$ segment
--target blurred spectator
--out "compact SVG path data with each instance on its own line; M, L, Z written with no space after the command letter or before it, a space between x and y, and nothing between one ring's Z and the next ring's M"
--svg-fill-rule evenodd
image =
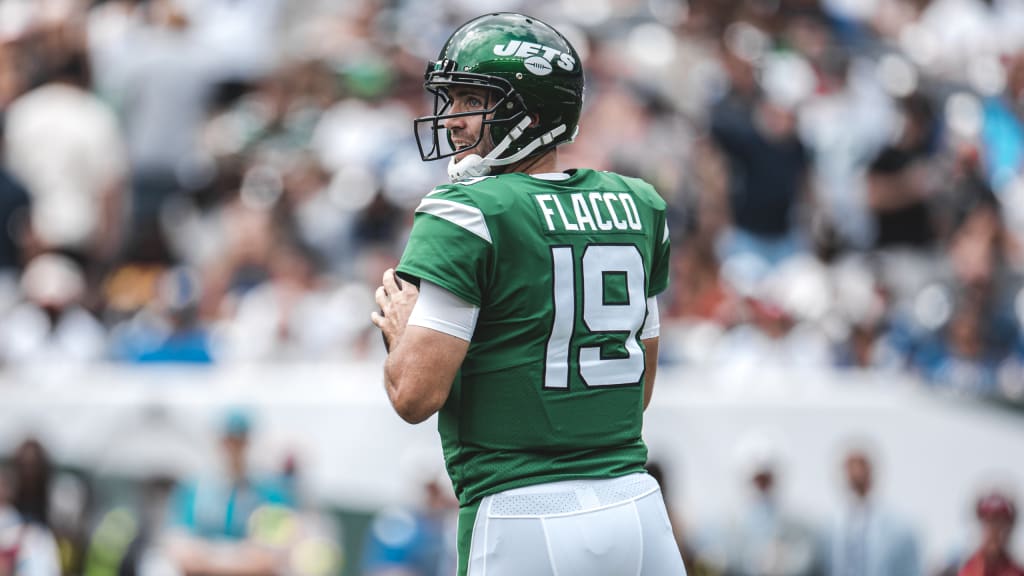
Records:
M779 499L777 491L778 472L780 464L777 444L766 436L757 435L744 438L737 447L737 458L741 473L749 489L744 506L733 519L724 534L718 536L722 541L712 544L710 549L700 551L708 558L723 562L724 573L731 576L815 576L824 574L825 568L821 555L819 539L810 526L790 513Z
M1001 364L998 375L998 383L1000 392L1006 400L1018 404L1024 402L1024 332L1018 336L1018 341L1014 349Z
M30 437L19 444L14 453L10 463L13 475L14 494L13 499L14 505L24 522L44 528L53 536L58 551L59 573L80 573L86 510L87 488L79 477L69 472L56 469L45 447L39 440Z
M199 292L201 288L196 273L188 268L180 267L165 271L159 276L153 300L112 330L112 358L135 363L182 363L205 364L212 362L209 334L198 318ZM142 284L142 278L136 277L136 282Z
M990 186L1002 196L1009 197L1008 187L1024 173L1024 50L1003 57L1003 66L1006 78L1005 87L1000 94L986 98L984 104L984 120L980 136L984 149L985 173Z
M291 170L286 173L283 204L292 215L299 240L313 251L328 273L348 278L354 275L354 263L358 256L354 228L361 206L345 197L352 190L342 190L349 185L342 175L332 177L307 150L298 156Z
M287 489L278 479L250 472L248 465L248 452L251 424L249 416L240 411L232 411L225 418L221 432L222 468L201 477L186 481L176 488L171 498L170 511L172 529L165 539L165 552L184 573L211 576L222 574L257 574L276 573L281 557L254 537L252 517L266 507L292 507L291 496Z
M0 274L9 273L15 270L20 270L25 264L24 246L28 227L28 219L30 208L30 197L26 189L16 180L0 164ZM0 143L2 143L2 135L0 135ZM2 148L0 148L0 156L2 156Z
M699 138L694 144L688 164L692 164L693 171L684 176L681 193L669 205L669 225L674 247L670 269L671 279L668 291L660 297L663 321L662 344L659 362L666 364L679 361L698 363L707 359L724 331L743 321L741 294L729 277L719 258L715 243L729 221L726 163L709 138Z
M18 95L15 52L6 46L6 38L0 32L0 275L6 275L21 268L24 264L30 204L30 197L28 191L10 172L2 160L5 156L4 150L5 112L8 105Z
M322 323L324 313L328 312L329 294L319 280L313 259L306 249L298 244L280 243L270 249L267 264L267 279L239 295L236 313L226 324L223 352L225 359L238 361L267 360L286 360L314 354L324 343L313 342L318 328ZM323 326L319 333L324 334L330 332L330 326Z
M847 452L843 464L848 493L847 503L834 520L830 540L830 558L828 575L833 576L919 576L923 573L915 535L903 521L872 496L874 477L872 460L867 451L860 447Z
M389 507L378 512L372 521L364 548L362 573L366 576L445 576L456 573L455 542L458 505L452 492L447 478L434 475L423 480L421 502L418 507Z
M0 126L3 126L3 115L7 107L23 89L21 76L19 72L19 64L16 50L13 45L12 39L7 31L0 30Z
M1007 232L1002 219L999 202L978 174L972 171L962 177L955 187L958 193L957 205L948 251L955 292L953 310L944 327L920 347L914 358L916 366L934 382L963 392L987 395L997 393L998 368L1011 351L1020 333L1014 300L1020 288L1020 281L1009 271L1007 259Z
M118 506L105 513L92 531L84 573L88 576L129 576L155 574L175 574L177 569L158 547L167 522L166 515L168 499L174 485L173 479L154 476L143 481L138 494L138 502L134 507Z
M834 350L834 362L837 367L897 371L906 369L914 344L912 336L901 320L887 313L888 301L890 297L876 279L870 264L865 258L854 255L840 259L832 265L831 272L837 312L842 321L841 328L846 331L838 337Z
M176 0L187 9L187 14L196 21L195 41L215 66L216 73L221 82L248 82L263 76L271 70L278 56L277 27L283 0L249 0L243 3L230 0Z
M0 361L12 364L28 364L36 362L54 362L61 363L95 361L102 359L106 353L106 332L99 320L84 307L86 285L82 270L71 258L55 253L45 253L37 256L29 262L20 280L24 300L2 315L0 326Z
M917 63L933 74L948 80L984 85L976 68L991 65L1000 54L1021 48L1019 31L1024 23L1024 7L1013 1L967 0L931 0L927 2L908 2L918 11L917 18L905 28L899 39L902 46Z
M960 570L959 576L1024 576L1024 569L1015 563L1009 552L1009 543L1016 518L1016 507L1012 500L1002 493L994 492L979 499L976 508L976 515L982 526L982 540L978 549Z
M875 234L874 223L868 207L868 188L863 175L865 159L884 144L891 131L895 113L891 100L877 81L874 63L864 58L856 58L834 43L829 43L820 65L818 90L799 110L800 134L813 153L814 188L827 226L834 229L841 247L863 250L872 246ZM811 20L818 26L827 30L819 21Z
M214 253L205 255L200 262L207 281L205 286L216 304L233 304L232 300L265 281L269 276L270 260L274 245L287 234L280 223L275 221L272 208L279 190L257 186L247 187L243 184L242 189L233 191L234 196L210 211L207 221L202 224L218 240L213 247ZM210 311L220 315L224 310Z
M80 52L72 50L64 56L60 66L47 82L16 99L5 113L5 156L8 168L24 183L32 197L30 227L32 241L42 249L61 249L80 256L88 263L103 261L113 256L118 248L122 229L123 190L127 169L123 142L114 112L89 91L89 81L85 58Z
M313 509L299 510L267 506L256 511L251 521L253 541L280 558L278 572L296 576L327 576L338 574L345 565L341 547L342 539L338 527L327 514L323 514Z
M670 495L669 488L662 465L658 461L649 460L646 467L649 474L658 482L665 500L667 510L686 570L687 576L716 576L721 573L700 557L686 536L686 525L682 517L677 513Z
M750 374L768 365L817 369L829 365L831 361L830 342L821 327L822 320L830 305L828 274L823 264L808 254L791 257L777 266L766 271L750 256L732 258L727 272L737 292L744 294L738 313L743 321L731 328L719 342L715 351L715 360L729 366L731 370L746 369Z
M10 473L0 466L0 574L7 576L54 576L61 573L60 554L57 542L47 523L49 472L46 456L38 442L29 439L17 449L12 460Z
M770 267L806 249L806 238L798 223L797 212L802 203L810 200L808 185L810 158L796 131L796 117L792 102L782 95L763 91L761 87L747 87L737 83L740 75L733 73L733 90L710 110L710 130L713 138L728 160L729 172L729 200L733 227L724 238L723 253L725 259L742 255L755 256ZM734 61L740 61L741 70L745 70L741 59L726 55Z
M845 338L835 349L834 359L836 367L883 370L890 371L903 369L907 365L906 350L908 338L902 336L898 330L886 324L882 319L875 317L854 323Z
M49 513L50 525L57 539L61 554L62 574L80 574L83 569L85 556L88 545L89 532L92 528L92 516L93 496L90 478L87 471L70 469L62 467L54 475L50 496L51 503Z
M986 339L986 313L981 303L964 298L957 305L944 329L921 346L914 356L914 363L932 384L961 393L989 396L996 392L997 372L1001 358L996 355Z
M179 0L155 0L150 2L131 3L117 10L109 3L97 5L90 14L94 34L90 46L96 67L97 89L117 106L122 122L131 174L131 210L124 257L134 261L166 261L169 256L160 236L159 212L170 197L197 189L208 176L202 173L210 169L197 152L199 132L213 97L214 88L209 53L191 33L191 23Z
M296 576L325 576L337 574L346 567L343 551L344 535L338 519L319 503L312 500L303 490L303 466L294 452L288 451L279 470L279 480L293 507L268 506L257 510L250 522L252 535L255 540L286 558L283 563L287 565L286 573Z
M964 288L970 297L990 301L1004 295L998 293L1006 288L1001 282L1005 282L1006 257L1009 246L1000 203L978 172L975 161L971 160L965 168L968 172L958 177L954 187L957 202L948 250L955 281Z
M935 167L932 161L937 146L938 128L932 104L924 94L917 93L900 100L901 127L896 139L881 150L869 164L867 200L875 221L876 234L874 244L875 248L906 247L924 249L933 247L937 238L929 201L936 193Z

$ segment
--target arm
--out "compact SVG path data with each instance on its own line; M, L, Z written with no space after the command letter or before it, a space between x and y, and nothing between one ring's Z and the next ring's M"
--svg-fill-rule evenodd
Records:
M160 541L161 552L186 576L198 575L209 576L260 576L276 574L280 568L279 559L272 551L249 538L233 541L221 540L217 541L205 539L196 535L195 513L197 488L196 482L185 482L177 487L172 495L168 510L170 525Z
M421 423L440 409L446 401L456 374L468 350L469 341L431 328L409 324L410 317L419 298L419 290L410 283L399 283L394 271L390 269L385 272L382 286L377 290L376 300L382 312L372 314L371 319L382 331L389 351L384 370L385 387L390 401L400 417L411 423Z
M658 361L659 337L642 340L645 350L644 402L642 403L645 411L649 405L653 394Z
M456 337L419 326L409 326L402 337L393 348L385 364L385 384L390 401L398 414L406 421L414 424L424 421L441 408L447 399L454 379L469 347L469 343Z
M213 542L182 533L176 533L165 536L163 550L182 573L188 576L270 576L279 573L283 560L270 549L249 540L243 540L235 542Z
M660 314L657 298L652 296L647 299L648 314L643 327L640 333L640 337L645 349L644 396L643 407L646 411L652 397L658 362L660 326Z
M122 227L121 223L124 206L123 196L126 189L123 181L119 179L109 184L101 191L99 199L99 218L98 227L94 242L97 253L103 258L113 257L122 244Z
M882 169L875 166L869 169L867 176L867 202L869 207L876 212L889 212L903 208L928 198L930 183L929 168L927 162L916 160L902 166L891 168L883 164Z

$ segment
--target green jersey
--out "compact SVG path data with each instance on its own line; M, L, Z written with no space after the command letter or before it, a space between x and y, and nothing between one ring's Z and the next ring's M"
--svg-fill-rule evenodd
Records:
M398 272L407 279L426 279L479 307L478 319L466 357L438 419L447 467L461 504L468 505L487 495L520 486L576 478L612 477L642 471L648 452L641 436L645 363L640 333L648 314L647 299L665 290L668 282L669 241L664 202L647 182L604 172L577 169L566 180L546 180L516 172L437 187L422 200Z

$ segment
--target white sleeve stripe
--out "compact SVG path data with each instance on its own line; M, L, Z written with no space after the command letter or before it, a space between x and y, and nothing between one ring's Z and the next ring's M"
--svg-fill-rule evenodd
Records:
M641 330L640 339L648 339L660 336L660 314L659 312L657 298L653 296L647 299L648 315L644 325Z
M664 229L664 232L662 241L663 243L668 241L670 237L668 222L666 221Z
M415 211L426 213L448 221L461 227L488 242L493 243L483 214L478 208L449 200L433 198L424 198Z

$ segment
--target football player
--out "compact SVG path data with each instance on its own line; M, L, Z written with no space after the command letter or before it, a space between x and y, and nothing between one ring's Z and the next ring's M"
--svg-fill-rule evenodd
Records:
M371 314L390 351L384 369L385 387L395 411L408 422L418 423L436 413L447 467L460 503L458 550L460 575L612 575L677 576L685 573L657 482L644 471L648 451L641 435L643 412L651 398L657 365L659 322L656 297L668 284L669 240L664 201L646 181L588 169L558 170L558 147L575 139L585 84L579 56L563 35L542 21L521 14L502 13L480 16L457 29L425 73L425 87L435 98L434 114L414 121L423 160L446 158L452 183L437 186L419 203L408 244L396 271L387 270L375 298L382 311Z

